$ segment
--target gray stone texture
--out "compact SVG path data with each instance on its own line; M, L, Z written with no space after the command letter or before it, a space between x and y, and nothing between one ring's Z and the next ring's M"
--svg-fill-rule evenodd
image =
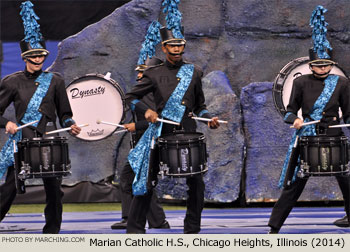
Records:
M311 29L308 24L312 10L320 4L327 8L326 20L329 24L328 38L334 49L335 58L346 72L350 72L350 24L349 1L313 0L280 1L276 0L182 0L179 7L183 15L183 22L187 41L185 59L198 65L202 68L206 77L203 82L209 109L221 118L229 120L229 124L215 131L209 130L202 125L199 129L207 136L208 148L210 152L210 169L205 178L207 186L206 197L207 201L228 202L236 200L240 190L239 183L244 165L247 173L246 194L248 202L276 199L279 194L276 186L281 166L290 137L291 131L283 122L273 105L271 98L271 83L281 68L291 60L307 55L308 50L311 46ZM58 57L50 69L61 73L68 85L74 78L90 73L102 73L111 72L112 76L126 92L132 87L136 75L134 71L140 47L149 24L158 18L163 23L164 14L161 13L161 0L134 0L116 10L110 15L99 22L87 27L79 33L66 39L60 43ZM66 183L73 183L78 180L87 180L98 181L115 173L118 182L118 170L124 162L129 146L127 136L113 136L94 143L88 143L72 138L70 148L73 168L82 171L82 175L73 175ZM339 198L339 193L330 192L329 186L315 186L322 181L317 178L311 180L302 197L305 200L332 199ZM183 181L166 178L159 186L162 197L181 199L186 197ZM247 158L243 159L243 146L244 141L247 146ZM241 111L239 98L234 94L241 94ZM163 56L158 48L157 56ZM245 141L241 133L245 131ZM244 120L241 122L242 111ZM222 84L217 86L217 80Z
M260 83L253 83L247 86L242 89L241 98L244 126L244 130L246 138L246 144L247 148L245 169L246 173L246 189L245 191L247 202L269 202L274 201L278 198L281 191L278 187L278 183L282 167L290 141L295 129L290 129L289 125L285 124L275 109L272 97L272 87L273 83L266 82ZM311 177L308 182L300 199L306 201L311 199L316 201L327 200L341 200L342 196L335 178L331 177Z

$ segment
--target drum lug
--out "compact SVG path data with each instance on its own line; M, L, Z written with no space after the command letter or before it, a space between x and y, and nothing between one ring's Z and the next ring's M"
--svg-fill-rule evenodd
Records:
M304 178L305 176L304 171L301 169L302 170L298 171L297 176L299 178Z
M26 163L22 162L22 165L20 173L19 172L18 177L20 180L24 180L28 178L29 177L28 175L31 169L31 167Z
M169 166L168 168L167 164L165 164L162 162L160 162L159 165L160 169L159 173L162 177L163 180L164 176L164 175L168 174L169 170Z
M303 160L301 160L300 169L297 173L297 177L302 178L306 177L307 175L304 173L308 173L309 169L309 166L306 164L304 164Z

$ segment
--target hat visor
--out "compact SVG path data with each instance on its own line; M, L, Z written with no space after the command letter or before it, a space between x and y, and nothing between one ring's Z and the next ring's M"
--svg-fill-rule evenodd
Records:
M184 45L186 44L186 40L182 39L168 39L170 40L163 41L162 44L174 45L178 45L179 46Z
M32 49L24 52L20 55L23 57L32 56L30 57L37 56L47 56L49 53L49 51L45 49L41 48L39 49Z
M323 59L318 59L316 60L311 61L308 63L312 66L324 66L333 65L337 63L331 60Z

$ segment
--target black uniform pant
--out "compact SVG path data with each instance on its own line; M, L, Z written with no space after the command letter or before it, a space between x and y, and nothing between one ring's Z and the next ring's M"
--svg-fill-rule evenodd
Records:
M122 218L130 220L129 215L130 210L133 197L132 190L132 183L134 179L135 175L128 161L121 171L120 179L121 189L122 216ZM150 205L149 210L146 215L148 222L150 228L155 228L161 226L164 222L166 217L163 209L159 203L157 196L155 192L153 192L153 195L150 200Z
M275 204L272 211L268 225L272 228L276 229L280 229L300 196L305 186L308 179L306 178L297 178L295 182L294 182L289 186L283 189L279 199ZM348 217L350 216L349 210L350 208L350 176L336 176L336 178L343 196L345 206L345 210Z
M186 215L184 221L184 233L199 233L200 229L201 221L201 215L204 205L204 194L205 186L202 174L198 174L187 178L186 181L188 188L187 208ZM145 233L146 215L150 207L151 200L153 195L152 191L142 196L134 196L129 213L129 217L127 225L127 233Z
M46 194L46 206L44 211L45 215L45 219L46 223L43 229L43 233L50 233L54 234L59 233L61 225L62 219L62 201L63 193L61 190L61 186L62 178L43 178L44 187ZM9 210L16 196L16 191L14 169L11 165L8 170L5 183L0 186L0 220L1 222Z

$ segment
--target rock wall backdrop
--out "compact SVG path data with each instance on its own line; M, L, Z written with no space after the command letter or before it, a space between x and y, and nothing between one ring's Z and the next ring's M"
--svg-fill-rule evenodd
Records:
M209 171L205 176L207 202L231 202L242 198L249 202L267 202L276 200L280 194L277 184L282 165L293 130L283 123L282 118L274 106L272 95L273 81L281 69L291 60L308 55L308 49L312 46L309 19L314 8L318 5L322 5L329 10L325 15L328 25L328 38L334 50L334 57L345 72L350 72L350 2L346 0L290 0L286 1L272 0L181 0L179 8L183 15L183 22L187 43L184 58L199 65L204 71L203 86L209 110L220 118L229 121L229 125L223 125L217 130L210 130L199 122L199 130L206 135L209 154ZM64 77L67 85L75 78L91 73L105 74L109 72L126 93L134 85L136 74L134 70L138 58L138 54L148 26L155 19L164 24L164 15L161 11L161 0L134 0L117 9L110 15L98 22L87 27L77 34L66 39L60 43L58 57L49 70L60 72ZM70 148L74 174L63 183L73 184L79 181L98 181L113 176L117 184L119 180L119 170L124 164L129 148L129 134L112 136L98 142L86 142L70 137ZM341 194L334 177L316 178L310 180L300 199L305 201L328 200L341 200ZM164 178L157 186L160 197L174 199L184 199L186 195L186 185L182 179ZM163 56L158 47L157 57Z

